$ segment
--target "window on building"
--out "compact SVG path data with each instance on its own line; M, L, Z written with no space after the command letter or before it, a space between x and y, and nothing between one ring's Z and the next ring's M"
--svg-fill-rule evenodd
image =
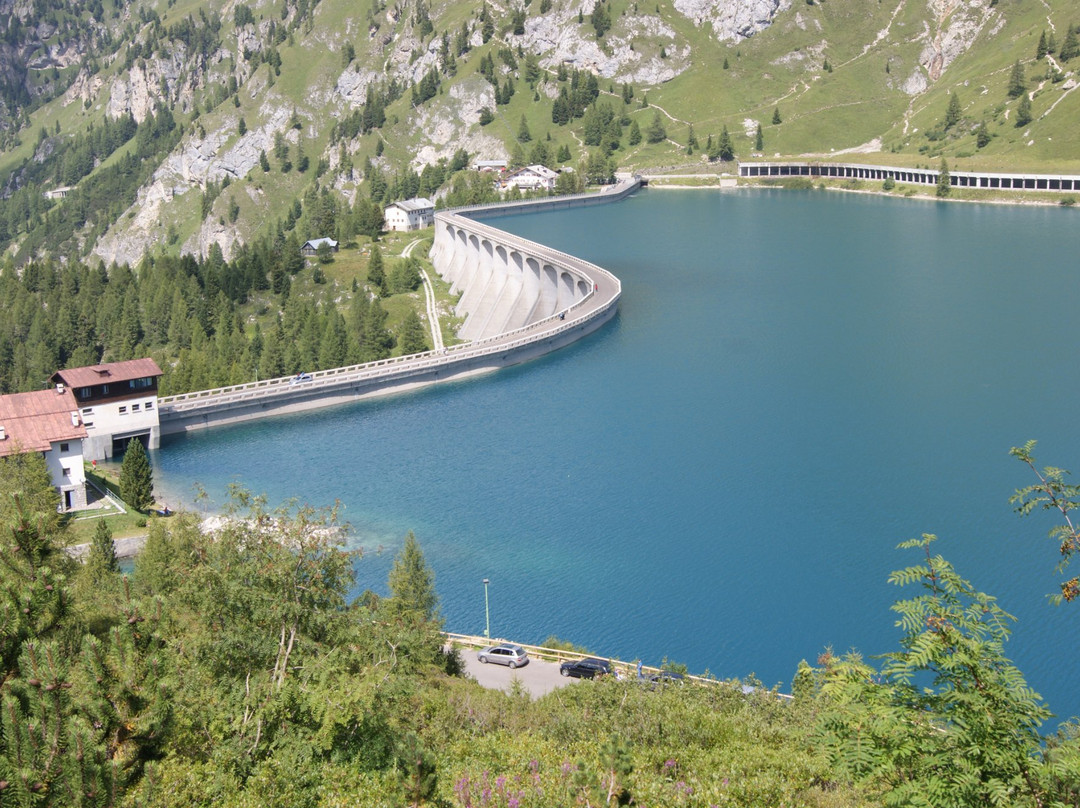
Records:
M144 377L132 380L129 383L131 389L144 389L152 386L153 382L153 377Z
M131 405L131 408L132 412L138 412L140 409L140 404L136 403L135 403Z
M61 469L63 477L68 477L70 476L70 472L69 468L65 467L62 467Z
M65 452L69 451L69 444L67 443L61 443L60 446L60 450L61 452Z
M119 414L124 415L122 414L127 414L127 407L125 406L120 406L119 409Z
M154 408L154 403L151 401L149 401L145 403L144 408L146 410L150 410Z

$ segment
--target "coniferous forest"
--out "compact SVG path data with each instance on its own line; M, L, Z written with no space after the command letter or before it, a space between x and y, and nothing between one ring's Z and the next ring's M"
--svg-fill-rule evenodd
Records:
M355 569L365 561L344 549L335 513L298 508L269 511L260 499L238 490L226 519L206 532L189 513L150 521L148 542L128 575L120 572L105 529L81 565L61 550L66 533L41 456L29 454L0 459L0 664L4 669L0 722L0 804L24 806L517 806L958 806L1076 806L1080 797L1080 741L1075 720L1049 728L1050 711L1004 654L1011 617L936 553L932 535L902 545L908 565L889 577L899 589L894 611L903 635L898 648L878 660L824 650L814 665L799 662L791 698L752 682L644 684L632 678L585 681L532 700L524 690L488 691L462 676L462 656L444 647L436 583L416 537L407 535L382 593L354 591ZM1066 517L1054 534L1068 561L1080 545L1068 517L1079 491L1059 469L1037 470L1028 445L1012 452L1036 473L1036 483L1015 495L1021 513L1045 507ZM1062 602L1076 598L1076 578L1062 582Z

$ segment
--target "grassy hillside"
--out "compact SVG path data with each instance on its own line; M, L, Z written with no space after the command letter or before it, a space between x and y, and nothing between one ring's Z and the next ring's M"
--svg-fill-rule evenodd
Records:
M160 1L102 11L113 37L88 59L66 94L37 107L0 156L0 187L25 190L34 164L45 188L60 185L65 146L111 117L128 111L140 122L160 104L170 108L184 136L140 190L137 200L101 240L87 232L76 250L111 260L135 261L143 252L206 252L216 241L228 256L235 245L265 235L314 185L333 188L347 204L364 195L382 203L409 188L408 175L464 149L475 159L509 158L578 168L596 152L580 116L563 125L552 122L555 100L572 84L574 68L598 75L599 103L611 104L617 124L602 148L617 170L704 163L707 140L729 130L738 159L864 154L859 160L907 165L934 164L944 155L954 168L1080 172L1080 95L1075 92L1079 59L1064 60L1063 48L1080 14L1071 3L978 0L958 7L938 2L836 0L793 5L750 38L721 40L708 19L698 25L667 0L643 6L630 0L606 0L612 27L598 39L587 7L569 0L545 0L525 6L520 35L514 8L465 2L356 5L337 0L242 5L212 0ZM335 127L360 114L372 93L388 92L381 125L344 134ZM663 141L630 143L631 123L644 130L659 110L667 131ZM43 212L31 211L24 226L21 209L9 219L6 241L13 249ZM432 69L439 79L434 98L417 100L414 91ZM1009 94L1010 76L1017 61L1025 74L1024 94ZM944 117L953 93L960 100L961 118L945 128ZM132 148L130 142L92 168L91 177ZM1054 52L1037 60L1040 34L1054 39ZM1030 123L1015 125L1025 95L1032 111ZM203 195L228 179L229 188L204 205ZM526 56L536 57L538 76L527 76ZM493 114L490 124L478 123L482 107ZM532 138L518 142L523 118ZM699 146L687 154L691 125ZM495 70L485 78L480 67L489 58ZM633 98L624 104L623 84L629 84ZM509 82L514 96L497 98ZM762 149L753 143L760 124ZM488 33L480 17L491 14Z

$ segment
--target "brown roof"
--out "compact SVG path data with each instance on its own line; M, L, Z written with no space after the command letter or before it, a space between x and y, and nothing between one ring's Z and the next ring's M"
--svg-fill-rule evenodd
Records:
M73 394L69 389L60 394L54 389L14 394L0 396L0 427L4 427L5 435L4 440L0 441L0 456L10 455L17 451L49 451L52 442L87 438L87 432L79 419L73 425L72 412L78 413L78 405Z
M143 358L120 362L108 363L92 366L59 370L51 377L54 382L62 382L71 387L87 387L109 383L115 383L152 376L161 376L162 372L153 359Z

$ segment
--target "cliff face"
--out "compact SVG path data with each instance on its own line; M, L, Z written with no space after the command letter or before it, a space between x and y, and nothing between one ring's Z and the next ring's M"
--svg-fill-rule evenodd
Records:
M746 39L768 28L779 13L786 11L791 7L791 0L675 0L675 8L698 26L706 22L711 24L713 33L718 40L736 42Z

